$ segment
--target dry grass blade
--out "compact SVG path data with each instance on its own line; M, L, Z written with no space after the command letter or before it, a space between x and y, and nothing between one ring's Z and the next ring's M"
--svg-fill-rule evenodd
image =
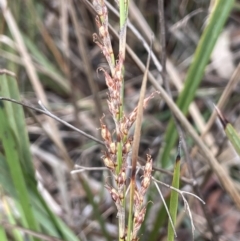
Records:
M33 86L34 89L38 98L46 105L47 105L47 101L46 96L44 93L44 91L32 62L31 58L24 43L22 36L15 20L10 10L7 5L7 1L1 0L0 3L4 17L12 34L16 44L18 50L23 59L24 64L29 77L32 82Z
M128 227L128 241L130 241L130 233L132 228L132 224L133 204L134 194L136 182L136 169L138 156L139 146L141 134L141 127L143 114L144 102L144 98L146 90L147 79L147 74L149 69L150 59L150 54L149 52L146 69L144 75L140 93L138 105L138 109L135 127L134 135L134 139L132 147L132 168L131 172L130 191L130 206L129 210Z
M54 40L48 31L44 24L41 20L38 14L37 10L32 1L27 1L26 3L28 7L29 11L32 15L32 20L33 18L36 22L37 27L38 27L42 37L47 46L52 53L56 62L59 66L59 68L65 72L65 68L66 68L63 58L59 50L56 46L56 44L54 41ZM67 92L70 92L70 88L67 82L65 82L61 81L61 84L65 87Z
M58 121L68 127L90 139L91 139L96 142L102 145L104 145L104 143L98 139L86 133L75 127L63 120L56 116L46 109L46 107L41 104L41 102L40 101L40 106L44 109L39 109L31 106L24 103L19 102L13 99L8 98L4 97L0 97L0 100L3 100L12 102L16 104L22 105L22 106L30 109L41 113L46 115Z
M22 57L24 64L25 67L30 80L31 80L33 87L38 98L43 102L45 106L48 106L48 102L44 91L35 69L33 63L25 45L19 29L13 16L10 10L7 5L7 1L1 0L0 3L4 17L12 34L17 46L19 52ZM48 118L46 119L50 127L50 128L47 129L47 132L50 137L53 141L58 147L64 159L68 164L69 168L71 165L71 161L64 145L60 137L59 133L53 120Z
M239 81L240 81L240 64L238 64L238 65L226 87L225 87L223 92L216 106L220 109L222 109L225 105L227 102L227 100ZM217 114L217 112L215 111L213 111L207 123L206 124L204 129L201 135L201 139L204 139L212 126L216 118ZM195 156L196 152L197 154L198 147L194 147L191 153L191 156Z
M101 117L103 112L102 109L101 103L98 92L98 87L96 83L94 81L93 74L93 70L90 63L89 55L87 52L87 45L84 38L81 33L80 30L80 24L77 18L77 16L76 12L74 8L73 2L72 0L70 5L69 3L69 7L70 15L72 19L74 26L76 30L76 34L78 46L79 51L81 55L86 76L87 79L93 95L93 99L96 107L95 108L98 121Z

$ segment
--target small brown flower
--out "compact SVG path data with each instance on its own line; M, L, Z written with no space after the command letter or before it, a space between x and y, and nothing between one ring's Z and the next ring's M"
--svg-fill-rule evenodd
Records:
M111 134L110 134L109 130L108 130L106 125L103 123L103 119L105 116L105 115L100 119L101 127L101 135L104 140L108 143L112 142Z
M111 170L111 171L115 170L115 169L117 165L110 157L108 154L105 154L102 158L105 166Z
M135 211L139 210L141 208L143 201L143 197L141 193L139 192L137 187L135 187L134 197L134 201Z
M126 167L124 166L123 165L119 173L116 178L116 182L119 187L120 189L121 187L121 186L125 185L126 181Z
M152 169L152 159L151 155L147 154L147 161L144 168L144 175L151 175Z
M111 142L109 145L108 149L109 153L114 154L116 154L117 150L117 146L115 142Z
M115 188L114 190L114 188L107 185L104 186L109 190L109 191L113 200L116 204L117 205L119 205L121 201L120 195L119 194L116 190Z
M133 230L131 240L133 241L138 240L137 235L137 233L141 226L144 220L146 211L146 207L145 207L140 210L141 211L136 214L136 212L134 216L133 226Z

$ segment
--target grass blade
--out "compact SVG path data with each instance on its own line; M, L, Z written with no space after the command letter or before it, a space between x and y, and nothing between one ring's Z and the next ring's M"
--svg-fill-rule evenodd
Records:
M224 1L226 0L220 0L215 2L216 4L210 16L207 26L204 31L202 35L199 43L195 52L194 59L188 71L183 91L182 91L177 100L177 104L183 113L186 115L188 111L189 106L193 99L203 76L205 68L209 60L210 56L218 37L229 14L233 6L234 0ZM161 156L161 162L163 167L167 166L169 162L169 155L171 150L175 144L177 139L177 132L172 119L168 125L168 127L165 136L165 141L166 145Z
M176 222L177 211L178 205L178 198L179 194L175 190L171 190L171 193L169 210L174 226ZM178 153L176 160L176 162L174 168L174 172L172 184L173 187L179 189L180 170L180 156ZM168 225L168 241L173 241L174 239L175 233L171 224L169 220Z
M10 103L4 103L2 100L0 103L0 118L1 122L0 129L0 137L10 172L11 177L15 188L17 191L17 197L21 206L20 212L23 218L26 219L27 228L37 231L39 231L39 226L34 216L31 202L29 196L25 178L24 177L21 165L21 152L20 150L21 146L16 131L15 133L16 128L16 124L11 115L9 116L13 111L12 104ZM8 82L12 80L8 79L5 75L0 75L0 95L5 96L11 96L9 89L11 89L11 83Z
M130 241L132 229L133 221L133 217L132 219L133 214L134 198L134 194L136 182L136 168L138 156L139 146L141 134L141 126L143 114L144 100L147 82L147 74L149 69L150 59L150 51L149 53L147 63L146 70L144 75L139 98L138 109L136 121L136 125L134 133L134 140L132 148L132 168L130 186L130 202L129 211L128 224L127 241Z
M4 228L1 226L0 227L0 240L3 241L8 241Z

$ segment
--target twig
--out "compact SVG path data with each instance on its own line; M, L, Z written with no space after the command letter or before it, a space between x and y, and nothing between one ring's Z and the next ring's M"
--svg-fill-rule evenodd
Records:
M173 222L167 206L164 198L158 185L157 184L156 180L155 182L156 178L154 181L154 183L159 193L164 205L169 218L169 220L173 229L175 236L176 237L177 237L176 230L175 230Z
M83 131L77 128L53 114L48 110L46 108L40 101L39 104L43 109L36 108L27 104L17 101L13 99L4 97L0 97L0 100L9 101L22 106L28 108L46 115L56 120L61 123L77 132L86 137L102 145L104 145L104 142L98 139L91 135L90 135Z
M1 75L5 74L13 77L16 78L16 77L15 73L12 72L6 69L0 69L0 75Z
M195 228L193 223L191 211L188 203L185 197L184 198L184 194L187 194L192 196L198 199L203 204L205 204L205 202L198 196L190 192L184 191L182 191L176 188L172 187L172 186L158 180L153 177L152 178L152 179L159 192L160 193L157 183L161 183L160 184L165 186L179 193L183 199L185 207L187 210L188 211L191 222L192 228L192 233L193 233ZM175 230L173 226L172 220L170 219L170 222L173 228L176 237L176 235ZM165 207L167 212L170 218L170 213L169 215L168 210L165 205ZM162 198L162 194L159 195L161 195Z

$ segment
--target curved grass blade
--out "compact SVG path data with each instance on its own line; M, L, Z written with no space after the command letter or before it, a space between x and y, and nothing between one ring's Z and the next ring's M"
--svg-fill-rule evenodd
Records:
M222 0L218 0L211 14L210 15L208 23L200 39L199 43L195 52L194 59L188 71L183 91L182 91L177 100L177 104L184 114L186 115L190 104L194 98L197 89L200 83L204 73L205 68L208 62L213 49L218 37L220 34L222 29L233 6L234 0L227 0L229 1ZM171 151L175 144L177 139L177 131L174 125L173 119L168 125L168 127L165 136L165 141L166 145L161 156L161 162L163 167L167 166L169 162L170 151Z
M34 217L33 210L28 191L26 181L24 177L21 165L21 154L20 150L21 146L16 131L15 133L16 128L16 124L14 120L13 121L13 117L8 114L13 112L12 105L11 103L4 103L2 100L0 103L0 119L1 123L0 128L0 139L3 145L3 149L5 154L9 169L10 173L14 186L14 187L17 192L17 197L21 206L20 210L19 210L22 216L26 221L27 227L33 230L38 231L40 230L38 223ZM9 81L5 75L0 75L0 94L4 96L11 96L9 89L11 89L11 84L9 87ZM37 238L32 240L38 240Z

